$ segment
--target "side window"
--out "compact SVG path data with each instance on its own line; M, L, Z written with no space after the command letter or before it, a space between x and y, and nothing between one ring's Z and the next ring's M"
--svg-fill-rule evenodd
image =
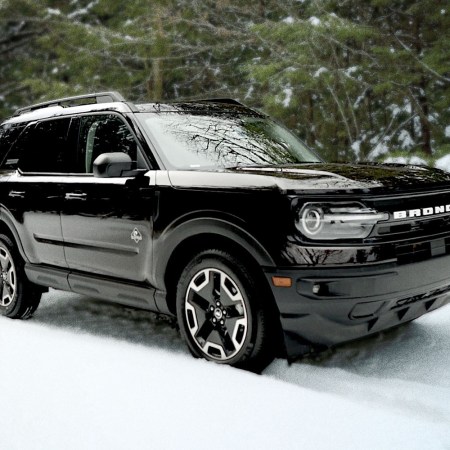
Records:
M7 156L5 163L8 166L14 166L25 172L31 172L64 173L68 172L66 157L68 151L67 144L67 136L71 118L64 118L62 119L50 120L44 121L28 126L18 139Z
M3 125L0 129L0 158L1 168L6 168L6 169L10 168L4 160L6 155L15 141L23 130L25 126L23 123L18 125Z
M81 117L78 145L78 151L79 159L77 164L78 168L77 172L88 173L92 173L93 162L100 154L112 152L123 152L129 155L133 161L136 161L138 153L137 148L137 143L125 123L118 117L117 115L97 115Z

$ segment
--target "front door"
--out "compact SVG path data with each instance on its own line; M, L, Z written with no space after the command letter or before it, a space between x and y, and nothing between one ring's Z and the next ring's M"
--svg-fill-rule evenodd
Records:
M61 217L66 261L69 268L76 271L139 282L146 282L150 271L152 243L152 216L154 189L151 185L151 171L144 176L136 177L98 178L93 176L92 168L95 158L102 153L122 151L130 155L140 168L148 168L142 157L138 143L130 129L120 116L113 114L97 114L79 118L79 131L77 160L74 164L78 173L67 175L63 185L63 204Z

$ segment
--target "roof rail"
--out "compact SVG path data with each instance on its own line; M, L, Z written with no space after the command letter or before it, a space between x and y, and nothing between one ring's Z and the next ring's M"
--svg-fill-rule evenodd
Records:
M62 98L40 103L18 109L14 113L13 117L18 116L27 112L30 112L35 110L52 106L77 106L85 104L96 103L122 102L126 102L126 100L119 92L113 91L107 91L105 92L95 93L83 95ZM83 100L95 100L92 102L87 102L83 103Z
M190 102L188 103L193 102L193 103L201 101L202 102L219 103L230 104L242 106L246 106L245 105L238 101L234 99L230 98L208 98L206 99L202 99L187 101Z

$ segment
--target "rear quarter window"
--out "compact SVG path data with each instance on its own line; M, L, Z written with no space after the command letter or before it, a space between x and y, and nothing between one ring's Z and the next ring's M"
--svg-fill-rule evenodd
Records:
M5 124L0 127L0 162L2 166L6 155L25 127L25 125L21 124L17 125Z
M64 173L68 171L67 164L67 136L71 118L59 118L61 119L48 120L42 121L28 126L16 141L5 159L3 166L6 168L19 168L22 172L41 173Z

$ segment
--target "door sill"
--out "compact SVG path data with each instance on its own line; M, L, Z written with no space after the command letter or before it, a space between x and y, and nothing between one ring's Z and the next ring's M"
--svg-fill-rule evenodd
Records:
M27 276L30 281L39 285L73 292L106 300L125 305L148 310L158 312L155 301L155 288L132 283L125 281L90 275L54 267L26 264L24 269Z

